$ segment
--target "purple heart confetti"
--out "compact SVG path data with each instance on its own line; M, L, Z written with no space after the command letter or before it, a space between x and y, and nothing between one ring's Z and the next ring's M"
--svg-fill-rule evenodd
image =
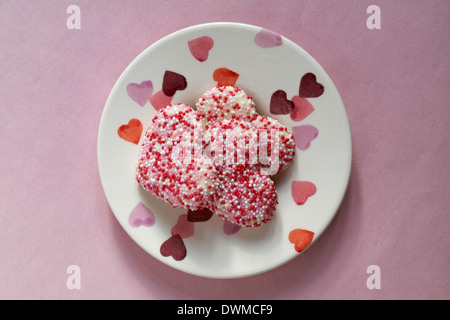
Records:
M141 202L139 202L131 212L128 219L129 224L133 227L146 226L150 227L154 225L155 223L155 217L153 212L149 209Z
M317 138L319 132L317 128L311 125L304 125L300 126L294 126L292 129L292 134L293 134L296 146L301 150L307 150L311 145L311 141Z
M283 45L282 44L282 37L278 34L272 31L263 28L255 37L255 42L259 47L266 48L270 48Z
M227 235L231 235L236 233L240 230L241 226L238 225L230 222L228 221L224 221L223 228L223 232Z
M132 99L141 106L144 106L149 99L152 95L153 91L153 85L151 81L144 81L139 84L135 83L131 83L127 85L127 92L130 98Z

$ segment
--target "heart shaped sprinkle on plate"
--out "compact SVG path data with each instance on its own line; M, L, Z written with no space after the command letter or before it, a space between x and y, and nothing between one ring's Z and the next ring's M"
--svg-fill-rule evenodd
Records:
M306 73L301 79L299 90L299 96L305 98L313 98L318 97L322 95L324 91L324 86L316 81L316 76L312 73Z
M132 119L125 125L121 125L117 131L119 136L120 137L125 140L138 145L143 129L142 123L137 119Z
M135 83L131 83L127 85L127 92L130 98L137 102L140 106L144 106L151 96L153 92L153 85L151 81L144 81L139 84Z
M293 102L287 99L287 96L285 91L281 90L277 90L272 94L270 102L270 111L272 114L279 115L288 114L292 112L294 110L295 106Z
M311 182L307 181L293 181L291 187L291 192L294 202L298 205L303 205L307 200L307 199L315 194L317 190L315 185Z
M255 37L255 44L262 48L270 48L283 45L282 44L282 37L278 34L270 30L266 29L263 28Z
M164 75L163 80L162 89L164 94L167 96L171 97L175 95L176 91L180 90L184 90L187 86L187 82L185 77L182 75L172 71L167 70Z
M288 238L290 242L294 244L294 249L298 252L302 252L311 242L314 236L314 232L302 229L295 229L291 231L290 232Z
M311 103L305 98L303 98L299 96L295 96L291 99L295 106L293 110L290 114L291 119L294 121L301 121L305 119L308 116L315 110Z
M187 254L187 250L183 241L183 240L179 234L175 234L168 239L161 245L160 250L161 255L166 256L164 257L172 256L174 260L179 261L183 260L186 256Z
M211 38L207 36L204 36L188 41L188 46L190 51L194 58L196 58L198 61L203 62L207 60L209 53L209 51L213 48L214 44L214 40Z
M151 96L149 100L153 107L158 111L163 108L170 104L172 100L172 96L166 96L162 90L160 90Z
M155 216L153 212L149 209L141 202L139 202L131 212L128 219L129 224L133 227L145 226L149 227L154 225L155 223Z
M233 71L226 68L217 68L213 73L213 79L217 82L217 86L234 86L239 76L239 74Z
M188 215L186 214L181 214L179 217L176 225L172 227L171 232L172 235L179 234L182 239L187 238L193 236L195 232L194 228L194 224L188 220Z
M311 145L311 141L317 138L319 132L317 128L311 125L304 125L300 126L294 126L292 129L292 134L293 134L296 146L301 150L307 150Z
M191 222L202 222L207 221L211 218L214 213L210 210L206 208L198 210L188 210L187 216L187 220Z
M237 233L241 228L242 227L238 225L230 222L228 221L224 221L223 228L224 233L227 235L231 235Z

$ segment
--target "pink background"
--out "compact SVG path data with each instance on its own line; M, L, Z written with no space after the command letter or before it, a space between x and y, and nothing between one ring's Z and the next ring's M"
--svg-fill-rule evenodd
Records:
M450 152L449 57L450 1L335 1L329 0L315 1L129 1L1 0L0 5L0 153L0 299L379 299L450 299L450 240L449 236ZM276 31L302 46L323 66L335 83L344 101L352 128L354 153L351 182L341 210L323 236L302 255L283 266L267 273L239 280L214 280L188 275L164 265L138 247L117 223L104 196L98 174L96 152L97 134L103 107L111 89L123 70L141 51L160 38L183 27L214 21L245 22ZM70 30L66 28L67 6L78 4L81 10L81 30ZM381 31L366 28L367 8L372 3L381 7ZM77 264L81 270L81 290L68 290L66 268ZM368 290L366 268L377 264L381 271L381 289Z

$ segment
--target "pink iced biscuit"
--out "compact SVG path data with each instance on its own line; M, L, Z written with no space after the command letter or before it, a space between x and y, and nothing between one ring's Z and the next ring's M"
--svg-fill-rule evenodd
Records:
M187 105L180 104L167 106L159 111L146 131L144 141L140 149L139 160L136 170L136 179L143 189L169 203L174 207L195 210L204 208L209 204L212 188L217 175L211 159L194 150L201 150L202 144L201 140L202 122L195 111Z
M292 133L284 126L280 122L275 119L259 115L251 122L260 130L263 130L267 132L267 141L275 143L274 147L276 152L278 153L279 163L279 168L277 172L274 172L278 173L289 166L295 155L295 142ZM271 146L267 148L268 154L269 159L270 157L272 148ZM273 132L276 135L272 135Z
M250 96L244 91L236 87L228 86L216 86L205 92L196 104L197 111L202 117L206 127L207 128L215 122L225 119L231 119L251 121L257 114L255 108L255 104L251 96Z
M212 202L210 208L216 214L223 219L244 227L258 227L270 221L276 209L278 198L276 190L273 182L269 176L263 174L258 170L254 170L247 166L237 165L237 166L217 168L218 177L215 182L215 187L212 196Z

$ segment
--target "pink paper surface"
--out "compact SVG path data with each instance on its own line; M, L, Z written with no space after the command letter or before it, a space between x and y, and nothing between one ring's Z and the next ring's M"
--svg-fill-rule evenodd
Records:
M450 299L450 225L449 221L450 167L450 110L448 89L450 82L450 43L448 39L450 1L331 1L229 1L226 7L222 1L128 1L111 0L105 1L15 0L0 3L0 152L0 298L9 299ZM125 67L144 49L167 34L191 25L217 21L229 21L253 24L286 36L307 50L324 68L336 84L348 112L353 136L353 166L349 189L338 214L321 238L297 258L279 268L257 276L236 280L216 280L187 275L163 264L140 249L118 224L108 205L99 180L96 153L97 133L103 107L111 89ZM377 4L381 10L381 30L369 30L366 25L368 5ZM67 29L67 8L76 2L81 11L81 30ZM381 272L381 289L369 289L367 267L377 265ZM81 289L69 289L67 269L72 265L79 266Z

